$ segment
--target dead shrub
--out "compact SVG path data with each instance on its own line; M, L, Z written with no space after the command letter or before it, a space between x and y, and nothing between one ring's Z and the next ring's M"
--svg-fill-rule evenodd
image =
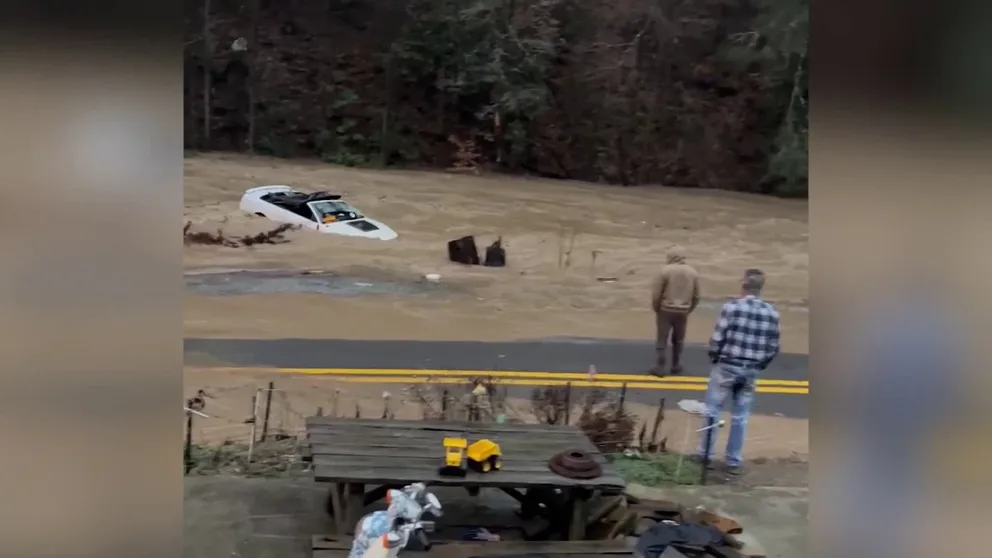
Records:
M422 383L413 384L404 390L404 400L414 403L421 408L422 416L427 420L461 420L491 422L495 421L497 416L504 412L506 395L506 389L499 389L491 378L483 377L468 378L464 383L442 385L428 380Z
M594 390L584 399L578 422L578 426L589 438L600 452L607 453L616 453L630 447L634 438L637 421L635 417L621 406L618 401L611 400L608 393L601 390Z
M533 388L531 396L531 411L539 423L553 425L564 424L568 421L569 391L569 386L553 386L541 388Z
M285 238L285 232L301 228L295 225L282 224L272 229L252 235L246 235L239 237L228 237L222 229L217 229L215 233L200 231L192 231L192 222L188 220L183 229L183 235L184 245L205 245L222 246L231 248L248 247L261 244L278 244L289 243L289 239Z

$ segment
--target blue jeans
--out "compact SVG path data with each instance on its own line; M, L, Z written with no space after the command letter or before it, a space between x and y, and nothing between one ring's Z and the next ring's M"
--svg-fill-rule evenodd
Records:
M725 403L730 399L731 405L731 415L729 436L727 444L725 461L728 466L739 466L742 460L741 454L745 438L745 432L753 401L758 370L720 363L712 366L705 402L707 409L707 416L703 426L708 426L719 421ZM701 436L698 453L700 457L708 456L712 458L718 428L711 428L707 438L707 430L700 432ZM705 446L708 439L709 447Z

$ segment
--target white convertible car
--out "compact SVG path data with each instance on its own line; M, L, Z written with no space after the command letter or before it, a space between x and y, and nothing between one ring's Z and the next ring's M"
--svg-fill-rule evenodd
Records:
M248 189L242 197L240 205L241 210L278 222L296 225L319 232L384 240L391 240L397 238L397 233L384 224L362 215L356 208L341 200L341 196L320 191L310 194L302 193L284 185L270 185Z

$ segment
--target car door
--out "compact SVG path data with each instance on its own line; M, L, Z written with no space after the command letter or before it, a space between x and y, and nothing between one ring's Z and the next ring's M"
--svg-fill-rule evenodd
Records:
M316 210L312 202L307 204L307 206L311 214L311 218L309 222L306 226L318 231L320 230L322 224L321 219L320 213Z

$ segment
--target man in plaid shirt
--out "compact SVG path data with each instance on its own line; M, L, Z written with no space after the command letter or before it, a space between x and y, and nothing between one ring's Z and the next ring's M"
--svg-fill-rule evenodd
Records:
M731 400L731 422L725 461L729 472L739 472L746 427L754 396L757 377L778 354L780 346L780 316L773 306L760 298L766 277L760 270L752 269L745 272L740 297L724 304L710 340L709 357L713 365L706 395L707 416L706 427L718 420L727 399ZM716 431L702 431L698 458L712 457Z

